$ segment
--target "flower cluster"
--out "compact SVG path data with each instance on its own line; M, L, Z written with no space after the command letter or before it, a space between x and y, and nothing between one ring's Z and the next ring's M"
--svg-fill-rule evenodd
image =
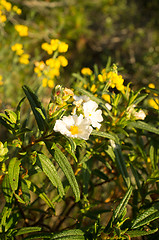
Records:
M59 53L63 53L67 52L68 48L68 44L65 44L67 43L61 41L58 39L51 39L50 44L46 42L41 45L42 49L46 51L49 55L52 55L53 52L57 50Z
M15 13L19 15L21 14L21 9L16 6L17 5L11 6L13 5L9 2L5 0L0 0L0 24L6 22L7 20L7 16L9 12Z
M74 100L76 100L72 103L75 105L74 111L73 109L72 114L73 115L65 116L60 120L56 120L55 126L54 127L54 131L59 132L64 135L69 136L67 137L80 138L86 140L88 140L91 133L93 129L93 127L99 129L102 125L99 123L103 121L102 112L100 109L96 109L98 108L98 104L90 99L90 98L84 95L79 97L75 95L74 96Z
M23 45L19 43L15 43L17 44L12 45L11 50L12 48L12 51L16 53L17 56L18 54L19 58L20 59L18 59L21 64L28 64L29 62L30 55L26 53L24 53L23 46Z
M51 58L47 59L44 63L44 61L36 61L34 71L37 75L42 81L42 86L45 87L53 88L54 87L55 79L59 77L60 75L60 68L62 67L66 67L68 64L68 60L62 55L58 55L59 53L66 52L68 48L68 46L67 44L56 39L52 39L51 42L51 44L46 43L42 44L42 48L50 54L52 54L54 50L55 51L56 51Z
M111 88L115 88L115 86L117 90L122 91L124 90L124 84L123 86L124 80L121 75L118 75L118 73L114 71L111 71L107 73L106 70L107 69L103 69L101 73L101 74L98 75L98 80L101 82L106 82L106 80L109 84Z
M28 36L28 27L24 25L22 25L18 24L20 25L15 25L14 27L17 32L18 32L19 36L23 37Z

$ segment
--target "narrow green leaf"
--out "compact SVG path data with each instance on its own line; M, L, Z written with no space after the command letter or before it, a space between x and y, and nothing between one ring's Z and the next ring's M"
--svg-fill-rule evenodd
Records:
M128 234L131 238L136 237L144 236L152 234L158 231L158 228L156 229L146 231L140 230L127 231L126 234Z
M12 158L9 164L8 170L9 180L11 187L14 193L17 190L18 186L19 176L20 166L19 166L21 162L21 161L16 158Z
M8 121L5 117L1 116L0 117L0 123L5 127L10 130L13 130L13 127L10 121Z
M5 199L7 204L10 204L12 200L13 194L12 190L11 190L9 181L9 177L10 176L6 175L5 176L2 183L2 190L4 194Z
M50 239L53 240L57 240L55 239L60 240L62 239L67 240L74 240L72 239L77 240L85 240L84 233L82 230L76 229L74 230L67 230L60 233L54 234L52 238Z
M52 235L51 233L39 233L35 234L32 234L22 239L24 240L28 240L35 239L35 240L40 239L41 240L46 239L48 239L46 240L51 239Z
M130 123L129 126L132 127L136 128L150 132L154 133L159 135L159 129L158 129L151 125L142 121L138 121L136 122Z
M135 179L138 189L142 188L141 187L139 178L138 173L131 162L130 161L130 166Z
M30 203L30 195L28 186L25 180L26 179L22 179L21 181L22 195L24 200L27 205Z
M22 228L17 230L17 233L16 231L15 236L17 236L30 233L41 231L41 227L24 227Z
M82 164L88 161L90 158L92 154L91 152L87 152L84 156L80 162L80 164Z
M159 218L159 203L155 204L154 205L154 206L145 211L138 216L133 222L133 224L131 228L134 229L139 227L144 226L147 224L148 224L152 221Z
M34 115L40 131L46 131L46 130L48 127L46 116L46 114L44 108L43 109L42 105L37 96L30 88L25 85L24 84L23 89L28 100L32 109Z
M107 174L105 174L98 169L94 169L92 172L93 175L95 175L101 179L105 180L106 181L110 180L109 179L106 175Z
M110 139L117 143L119 143L119 138L117 137L118 136L112 133L110 134L111 133L107 133L99 131L93 130L91 133L91 135L98 136Z
M20 101L16 109L17 120L16 123L18 127L20 124L20 112L21 106L23 102L25 99L25 97L23 97Z
M66 230L56 234L50 233L42 233L32 234L24 238L24 240L39 239L43 239L47 238L45 239L58 240L85 240L84 233L83 231L79 229L74 229L76 230Z
M125 183L125 184L129 189L130 185L130 180L127 170L125 161L121 150L120 145L115 143L116 142L111 141L111 145L115 154L115 159L117 166L118 170L121 174Z
M37 162L36 162L37 164L43 171L52 183L58 190L61 197L63 197L65 194L63 186L61 181L59 177L55 167L48 157L47 158L44 154L38 153L37 158Z
M31 191L35 193L44 201L45 201L45 202L50 208L54 209L54 206L51 201L44 192L42 192L40 188L39 188L34 184L30 181L29 180L25 180L28 186L28 187L30 190Z
M130 198L132 193L132 188L131 186L120 203L117 207L116 210L115 209L113 216L115 220L116 218L119 219L122 214L123 213Z
M71 166L66 157L57 146L54 146L55 151L54 156L56 162L57 160L57 162L67 178L72 189L75 195L76 199L76 201L79 201L80 199L80 194L79 187L77 182L73 171Z

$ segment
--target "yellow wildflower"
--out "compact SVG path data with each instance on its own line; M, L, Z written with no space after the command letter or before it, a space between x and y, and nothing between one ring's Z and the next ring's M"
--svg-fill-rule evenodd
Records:
M54 76L59 76L60 74L59 69L55 68L52 68L54 69L50 69L47 73L47 76L50 78L54 78Z
M81 73L84 75L91 75L92 74L92 70L89 68L86 67L81 69Z
M110 95L108 94L102 94L102 98L106 101L110 103Z
M91 92L95 93L97 90L97 88L95 84L92 85L90 91L91 89Z
M60 61L57 59L49 58L51 59L47 59L46 61L46 65L49 66L51 67L49 68L55 68L59 69L60 67Z
M47 44L46 42L42 44L41 47L42 49L46 51L50 56L53 52L52 46L48 43Z
M28 27L24 25L15 25L15 29L19 34L21 37L28 36Z
M48 86L49 88L53 88L54 86L54 81L50 79L49 81L48 79Z
M17 44L12 45L11 49L13 50L11 51L15 51L17 55L22 55L24 51L23 49L23 45L19 43L15 43Z
M47 87L47 78L43 78L42 81L42 85L43 87Z
M58 50L60 53L65 52L67 52L68 48L68 44L67 44L64 42L60 42L59 47L58 45Z
M151 83L149 83L148 86L150 88L155 89L155 84Z
M1 74L0 77L0 86L3 85L2 76Z
M28 64L29 63L29 59L30 55L28 54L24 54L20 56L22 57L19 58L19 62L23 64Z
M12 5L11 3L4 0L1 0L1 4L8 12L11 11Z
M15 11L19 16L22 12L22 10L15 5L14 5L12 9L13 9L14 13Z
M159 110L159 99L156 98L155 100L153 99L148 99L148 104L153 108Z
M2 14L1 16L0 14L0 23L6 22L7 18L6 19L6 15Z
M59 45L59 40L57 39L52 39L51 42L51 46L53 51L57 50L57 49Z
M68 64L68 60L63 56L59 56L58 59L61 65L61 66L66 67Z

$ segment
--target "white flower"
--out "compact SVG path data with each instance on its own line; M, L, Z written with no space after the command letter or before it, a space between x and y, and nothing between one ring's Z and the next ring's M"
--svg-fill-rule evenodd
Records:
M91 133L93 129L90 125L90 121L87 119L85 117L84 119L82 114L80 114L80 116L75 115L73 116L65 116L60 120L56 120L55 126L54 127L54 131L59 132L64 135L69 136L67 137L80 138L86 140L88 140Z
M144 120L146 116L145 112L144 111L140 109L139 112L135 112L134 115L135 118L139 120L140 118L140 120Z
M73 97L75 101L72 103L78 108L85 102L89 101L90 99L88 96L84 95L80 96L74 95Z
M75 101L78 101L82 99L84 103L85 102L86 102L90 100L90 98L88 96L84 95L80 96L74 95L73 97Z
M112 106L108 103L105 104L105 105L108 110L110 111L112 108Z
M98 108L98 104L95 102L91 100L88 100L90 101L84 103L83 105L84 115L86 118L90 119L91 123L93 127L97 127L99 129L101 125L102 124L98 123L103 121L102 112L101 110L95 110Z

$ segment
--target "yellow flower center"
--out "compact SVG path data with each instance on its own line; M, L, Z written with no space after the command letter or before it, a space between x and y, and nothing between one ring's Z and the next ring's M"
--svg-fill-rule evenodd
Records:
M78 128L78 127L74 125L75 126L71 126L70 129L71 134L74 135L79 133Z

